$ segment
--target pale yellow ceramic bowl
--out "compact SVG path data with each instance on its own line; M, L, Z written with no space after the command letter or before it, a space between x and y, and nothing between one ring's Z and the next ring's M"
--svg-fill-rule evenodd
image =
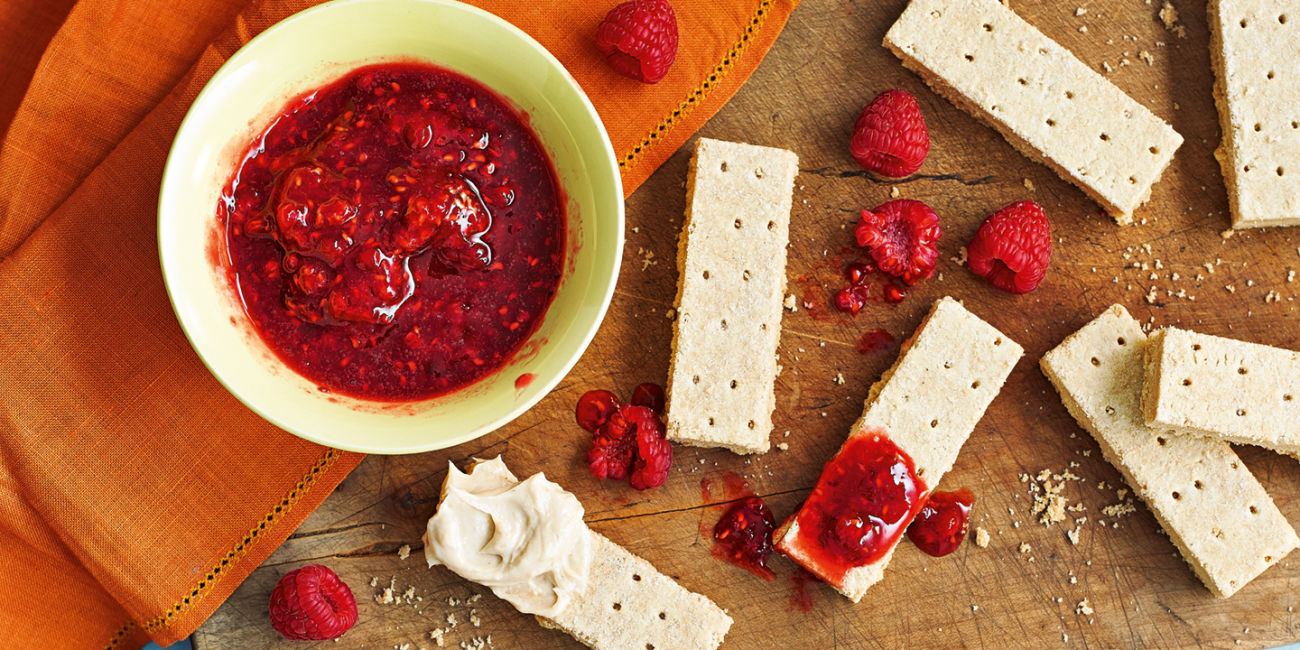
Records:
M623 228L622 187L614 152L593 105L560 63L536 41L507 22L477 8L444 0L337 0L294 15L250 41L221 68L195 100L177 135L165 167L159 206L159 247L165 282L180 323L196 351L215 376L242 402L276 425L309 440L338 448L375 453L409 453L443 448L465 442L500 427L530 408L561 380L581 356L602 321L615 285L622 254ZM339 77L361 65L395 59L428 61L474 78L514 103L525 115L551 157L567 202L566 268L557 293L537 332L502 370L460 391L427 401L399 404L368 401L328 394L284 365L255 333L226 276L216 267L225 254L215 215L220 187L230 178L238 157L290 98Z

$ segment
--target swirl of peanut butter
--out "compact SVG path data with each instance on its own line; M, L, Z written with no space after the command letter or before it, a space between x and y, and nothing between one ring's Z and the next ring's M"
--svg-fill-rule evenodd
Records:
M586 590L591 559L590 531L582 521L584 510L577 498L539 473L519 482L499 457L476 464L467 475L451 464L438 509L429 521L424 538L426 559L430 567L441 564L466 579L486 586L522 612L552 618Z

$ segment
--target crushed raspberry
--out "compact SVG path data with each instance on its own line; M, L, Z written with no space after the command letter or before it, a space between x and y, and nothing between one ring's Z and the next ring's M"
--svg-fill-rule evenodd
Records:
M634 389L631 399L631 404L647 407L662 416L664 412L664 408L666 401L664 389L658 384L648 382L639 385Z
M637 449L636 428L623 414L623 408L613 413L607 419L594 433L592 445L587 454L589 470L594 477L620 480L627 477L633 463L634 455Z
M850 153L863 168L882 176L898 178L915 173L921 166L930 148L930 142L926 125L915 97L904 90L889 90L878 95L863 109L856 122L850 144Z
M968 266L973 272L989 281L994 287L1010 293L1023 294L1034 290L1043 279L1050 264L1052 250L1050 224L1042 209L1036 202L1026 200L1013 203L992 214L985 220L968 246Z
M603 390L592 390L581 396L575 408L575 414L577 422L583 429L593 433L606 422L610 415L618 410L620 405L618 398L611 392Z
M719 519L713 530L714 543L713 554L717 557L746 569L763 579L771 581L776 578L766 563L773 550L773 534L776 527L775 517L762 499L756 496L748 496L732 504Z
M632 0L614 7L605 17L596 31L596 45L611 67L620 74L650 84L660 81L667 73L675 59L678 42L678 29L674 10L667 0Z
M666 479L672 458L671 447L665 436L665 427L658 413L663 407L663 389L654 384L647 383L637 387L631 404L621 404L612 392L601 390L589 391L580 398L575 410L575 416L580 426L593 433L592 445L587 452L588 468L594 477L620 480L627 477L633 488L644 490L661 485Z
M937 242L941 234L938 215L925 203L908 199L894 199L871 210L863 210L855 234L858 245L869 249L880 270L899 278L910 285L933 274L938 257Z
M949 554L957 549L965 538L968 530L968 516L974 501L973 493L969 489L963 488L956 491L937 491L932 494L906 531L908 538L920 549L931 556L940 557Z
M632 464L632 472L629 478L630 485L637 490L644 490L662 485L666 480L672 459L672 451L670 443L666 439L664 426L658 415L652 410L643 406L629 405L622 409L623 414L636 425L636 456Z
M339 638L357 622L358 614L355 598L348 586L330 569L321 565L308 565L284 574L271 593L269 611L272 628L289 640L326 640Z

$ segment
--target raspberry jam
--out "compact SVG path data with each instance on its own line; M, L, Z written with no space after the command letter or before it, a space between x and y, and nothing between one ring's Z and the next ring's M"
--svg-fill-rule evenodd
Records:
M722 515L713 529L713 555L747 570L759 577L769 581L775 580L775 575L767 566L767 561L773 550L773 533L776 527L775 518L763 500L756 496L748 496L732 504Z
M232 281L258 334L287 365L325 390L384 402L418 400L450 392L485 377L508 362L539 326L559 283L564 262L565 220L560 189L544 148L518 114L491 90L461 75L426 64L390 63L361 68L338 81L294 99L248 149L232 179L224 187L216 212L225 232Z
M928 488L918 476L912 459L893 443L882 430L860 432L852 437L826 466L802 509L795 515L798 526L797 536L789 545L808 557L807 568L832 585L841 586L845 575L850 569L876 562L894 546L923 503Z
M968 530L969 513L973 505L974 499L973 493L966 487L955 491L937 491L932 493L906 532L907 536L919 549L934 557L941 557L955 551L965 538Z

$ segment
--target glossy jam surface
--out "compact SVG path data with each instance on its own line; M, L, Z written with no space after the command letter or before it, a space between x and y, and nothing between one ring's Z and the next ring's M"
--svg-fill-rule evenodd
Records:
M969 514L974 502L974 495L969 489L964 488L954 491L934 491L906 531L909 539L920 549L931 556L941 557L955 551L966 537L968 530Z
M293 101L249 147L236 173L224 188L217 212L225 231L232 280L259 335L284 362L325 391L384 401L410 401L448 393L478 380L504 365L539 326L559 283L564 263L565 223L562 195L549 160L534 133L505 101L477 82L431 65L391 63L367 67Z
M776 527L776 521L771 511L763 500L756 496L748 496L733 503L720 517L713 530L713 556L743 568L766 580L775 580L775 575L766 564L773 551L773 533Z
M791 546L807 557L810 570L832 585L840 586L849 569L877 562L894 546L925 500L927 488L917 475L913 461L882 431L863 431L852 437L826 466L806 502L795 518L799 527Z

